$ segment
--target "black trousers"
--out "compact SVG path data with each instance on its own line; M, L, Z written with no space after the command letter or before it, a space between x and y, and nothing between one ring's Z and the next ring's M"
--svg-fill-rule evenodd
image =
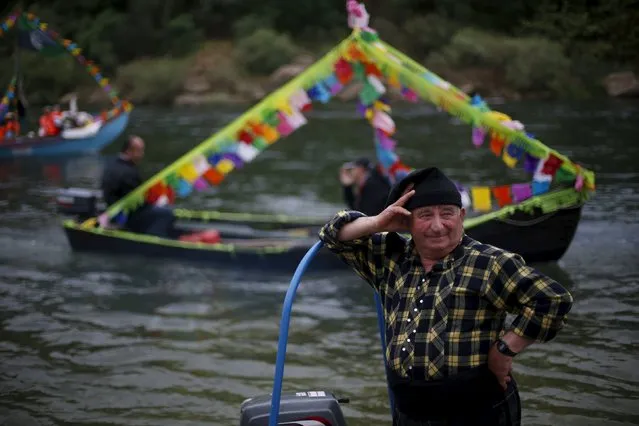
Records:
M517 385L513 377L505 392L500 386L492 373L483 366L477 377L479 381L473 380L460 384L464 389L456 389L457 384L451 385L444 383L441 387L435 386L424 389L417 387L412 390L413 397L408 403L406 396L407 388L402 389L399 395L394 392L396 401L393 416L393 426L521 426L521 405ZM396 403L398 395L400 399L400 404Z

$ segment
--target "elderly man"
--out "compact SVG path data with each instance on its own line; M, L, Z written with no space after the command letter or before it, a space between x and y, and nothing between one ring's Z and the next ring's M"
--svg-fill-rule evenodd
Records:
M534 342L549 342L563 326L573 298L561 285L526 265L520 256L474 240L464 234L463 221L465 213L456 185L435 167L412 172L395 186L389 196L386 209L378 215L370 217L356 211L342 211L321 229L320 238L379 293L385 312L388 378L395 402L394 425L501 426L520 425L521 411L517 386L511 374L512 358ZM504 329L507 311L517 315L508 331ZM410 237L399 234L410 231Z

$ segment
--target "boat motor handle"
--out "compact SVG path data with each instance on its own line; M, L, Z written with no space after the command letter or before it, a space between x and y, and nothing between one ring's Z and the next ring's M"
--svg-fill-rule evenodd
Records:
M284 300L280 328L276 358L274 380L271 398L271 406L268 426L277 426L280 408L282 385L290 319L293 302L302 277L315 256L323 246L323 241L317 241L306 253L298 265L292 278ZM377 317L380 335L384 364L388 379L388 373L386 365L386 354L384 318L381 302L378 294L375 291L375 303L377 311ZM391 413L394 407L394 403L390 387L388 388ZM340 398L339 402L349 402L348 398Z

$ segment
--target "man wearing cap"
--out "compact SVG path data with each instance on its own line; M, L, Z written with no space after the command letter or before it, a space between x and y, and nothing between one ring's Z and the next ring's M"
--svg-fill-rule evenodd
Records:
M518 390L511 372L513 357L534 342L549 342L563 326L572 305L572 295L558 283L528 266L520 256L469 238L463 231L464 211L456 185L438 169L433 167L412 172L392 188L385 210L374 217L351 211L341 211L320 230L320 237L332 251L350 266L379 293L384 308L388 380L394 399L393 424L399 426L443 425L450 426L511 426L520 424L521 412ZM506 331L505 320L507 311L516 315L512 324Z
M375 168L367 158L362 157L354 161L346 163L340 168L340 179L343 189L343 194L344 200L349 209L358 211L370 216L375 215L384 210L388 194L391 188L390 184L380 171Z

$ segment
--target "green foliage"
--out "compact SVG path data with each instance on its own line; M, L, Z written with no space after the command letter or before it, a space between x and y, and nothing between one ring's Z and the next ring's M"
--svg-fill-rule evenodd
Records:
M449 42L461 26L454 22L435 14L429 14L424 16L414 16L408 19L404 26L404 30L410 42L410 52L415 55L421 58L427 54L440 48Z
M279 67L291 61L300 51L287 34L280 34L271 29L262 28L245 37L241 38L237 43L235 51L235 58L238 63L251 74L262 75L270 74Z
M574 91L580 83L571 77L572 67L570 59L565 55L561 45L546 39L535 37L518 38L498 35L471 28L461 30L454 35L449 44L439 51L428 57L427 63L435 68L462 69L467 67L496 69L504 76L504 82L508 87L521 92L547 92L559 94L566 94Z
M505 73L507 83L517 90L527 92L541 92L545 91L564 95L570 93L578 83L571 78L571 62L564 54L560 44L544 39L538 38L509 39L505 44L510 52L509 60L505 64Z
M263 29L273 29L273 21L269 17L256 15L248 15L243 17L237 21L233 25L233 34L235 39L239 40L247 36L252 34L258 30Z
M184 81L192 60L186 59L179 60L166 58L146 59L133 62L120 68L117 77L117 83L121 91L122 95L136 103L170 104L182 90Z
M428 64L437 67L493 67L502 73L505 83L520 90L565 90L568 73L571 81L582 80L593 86L598 85L603 73L616 70L639 68L639 0L511 0L506 2L478 0L364 0L373 24L383 39L420 61L428 56ZM119 67L142 58L171 57L183 59L199 49L204 40L236 40L237 48L233 56L242 67L254 74L267 74L292 58L302 48L318 53L324 53L348 33L344 0L329 0L318 2L283 0L119 0L21 0L22 7L37 14L63 37L73 39L82 47L85 55L100 65L107 75L114 75ZM31 77L31 89L44 99L49 91L61 94L69 89L68 72L60 73L40 60L39 65L43 73L55 70L52 79ZM13 54L13 38L6 36L0 39L0 55L6 59ZM5 60L0 66L1 84L13 74L13 63ZM213 79L225 79L238 69L228 64L210 72L220 74Z
M179 56L184 56L195 51L204 38L203 31L196 27L192 15L187 13L178 16L169 21L167 27L168 39L166 45L166 52L172 55Z

